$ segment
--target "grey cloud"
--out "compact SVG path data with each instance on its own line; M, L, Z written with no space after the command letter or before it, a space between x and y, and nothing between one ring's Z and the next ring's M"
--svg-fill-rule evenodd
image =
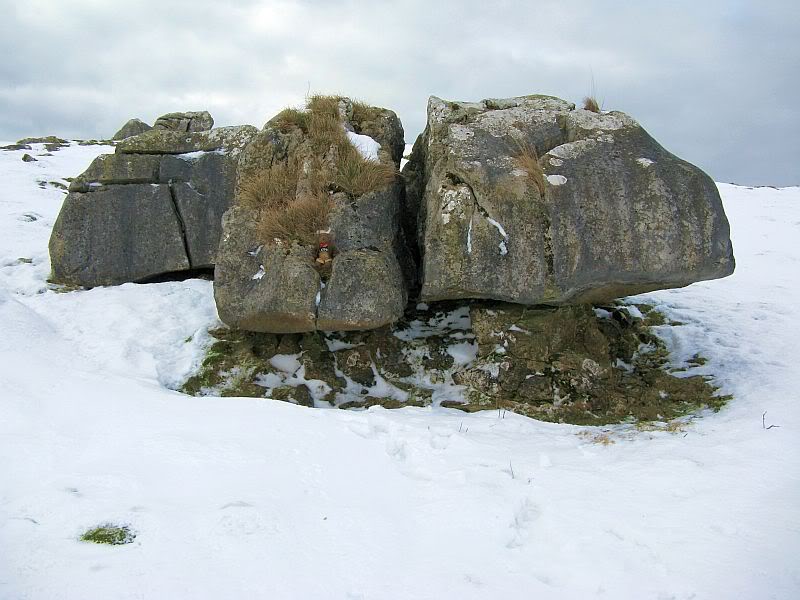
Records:
M106 137L133 115L149 121L170 110L209 109L219 125L249 122L260 126L283 106L301 103L308 90L343 93L392 108L402 117L408 143L423 129L428 94L464 100L545 92L578 102L590 89L593 77L606 108L632 113L666 148L706 169L717 180L751 184L798 185L800 121L794 99L798 92L800 13L794 2L590 2L431 1L382 2L225 2L205 0L112 2L30 0L24 3L0 1L0 138L9 140L28 135L50 133L73 137Z

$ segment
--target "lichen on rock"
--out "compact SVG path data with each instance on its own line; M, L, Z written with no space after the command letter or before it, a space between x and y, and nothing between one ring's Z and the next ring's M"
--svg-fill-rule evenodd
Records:
M477 297L517 303L559 305L609 301L615 298L727 276L735 268L727 220L714 182L700 170L664 150L632 117L620 112L591 112L549 95L458 103L430 97L427 124L403 170L408 205L413 214L406 217L406 228L416 236L421 257L421 299L428 301ZM492 224L502 224L504 234Z

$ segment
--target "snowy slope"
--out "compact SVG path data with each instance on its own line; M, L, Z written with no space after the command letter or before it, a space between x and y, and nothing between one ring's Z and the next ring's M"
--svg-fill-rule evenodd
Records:
M556 425L493 412L470 414L442 409L344 411L308 409L270 400L191 398L170 390L198 361L216 315L209 281L186 281L57 293L47 285L47 237L64 194L54 188L40 189L36 182L78 174L102 148L72 145L34 163L22 163L20 151L0 153L0 599L240 598L367 599L517 598L710 599L800 598L800 418L796 348L800 335L800 189L750 189L720 185L732 225L737 273L728 279L647 295L685 326L663 329L678 362L698 352L710 359L704 368L736 398L720 413L706 415L677 432ZM113 547L77 541L82 531L107 521L129 524L139 534L132 545Z

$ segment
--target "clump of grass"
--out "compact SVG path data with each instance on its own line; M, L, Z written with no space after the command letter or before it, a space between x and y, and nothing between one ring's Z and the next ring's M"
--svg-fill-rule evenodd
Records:
M332 195L336 192L343 192L353 197L358 197L392 183L397 175L394 166L364 158L350 142L342 121L339 108L342 96L313 95L308 98L305 110L285 109L270 121L271 125L285 133L299 128L306 136L306 142L299 152L284 162L279 162L241 183L237 202L259 212L259 231L264 243L273 243L277 240L312 245L317 243L317 231L327 229L329 216L333 206ZM359 122L363 119L374 118L378 110L359 102L353 104L354 120Z
M332 183L340 190L357 197L389 185L395 181L397 174L393 166L375 161L364 159L358 151L348 143L347 147L342 147L336 163L336 168L332 175Z
M242 182L239 194L239 202L252 209L261 210L265 209L272 210L284 207L295 197L298 183L299 167L296 161L289 161L285 163L276 163L271 167Z
M284 241L295 241L302 245L314 245L318 243L318 231L326 229L328 225L330 213L333 207L333 201L330 195L324 194L305 195L282 206L266 210L259 221L259 232L262 240L273 243L277 240Z
M312 115L325 116L334 119L339 120L339 104L342 99L342 96L332 95L313 94L307 100L306 107Z
M518 149L515 158L518 167L524 171L529 179L538 189L541 197L545 198L545 179L543 170L539 162L538 154L534 146L526 142L519 142Z
M125 525L120 526L110 523L104 523L85 532L80 538L83 541L100 544L115 545L122 545L132 543L136 536L135 532L131 530L129 526Z
M360 101L354 100L352 104L353 120L359 123L374 121L381 115L381 109L372 106Z
M295 128L302 130L304 133L308 133L309 123L309 114L305 111L295 108L290 107L283 110L268 122L285 134Z
M600 103L597 100L593 95L588 95L583 100L583 109L589 111L596 113L600 113L601 111Z

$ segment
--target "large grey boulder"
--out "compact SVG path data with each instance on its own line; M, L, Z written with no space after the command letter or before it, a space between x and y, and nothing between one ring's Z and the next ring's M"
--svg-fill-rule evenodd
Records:
M392 323L402 316L407 302L409 281L415 273L401 227L401 184L395 181L359 196L330 189L331 209L329 224L332 245L335 250L333 261L325 270L315 263L318 248L313 244L263 239L256 224L261 217L254 207L239 204L227 212L223 221L223 231L215 271L214 294L220 318L229 325L254 331L280 333L322 330L366 330ZM297 182L297 198L308 190L310 174L306 168L312 161L312 142L300 127L285 127L271 120L241 153L237 176L240 184L275 164L298 159L304 166ZM369 135L379 144L378 161L396 170L402 155L403 128L394 112L354 104L347 99L340 99L338 108L343 126L356 135ZM333 146L316 159L334 164L338 156Z
M716 185L699 169L667 152L632 118L620 112L595 113L575 108L573 104L548 96L527 96L470 103L429 98L427 127L417 141L404 173L409 214L407 228L418 240L421 257L421 298L427 300L486 298L525 304L563 304L593 302L727 276L735 269L728 226Z
M163 115L155 121L153 128L157 130L164 130L180 132L194 132L207 131L213 129L214 120L208 111L195 111L193 112L176 112Z
M114 135L111 139L114 140L122 140L130 137L135 136L150 130L152 127L146 123L137 118L133 118L126 122Z
M258 129L251 126L241 126L194 133L182 133L153 130L120 142L114 154L98 156L86 170L70 184L69 192L51 234L50 247L53 281L88 287L138 281L163 274L195 269L213 268L221 231L221 217L231 205L234 193L236 166L241 150Z
M50 250L53 280L62 283L91 286L138 280L159 273L184 270L190 267L185 251L179 218L174 209L168 184L111 184L93 192L71 192L66 200L50 239Z

